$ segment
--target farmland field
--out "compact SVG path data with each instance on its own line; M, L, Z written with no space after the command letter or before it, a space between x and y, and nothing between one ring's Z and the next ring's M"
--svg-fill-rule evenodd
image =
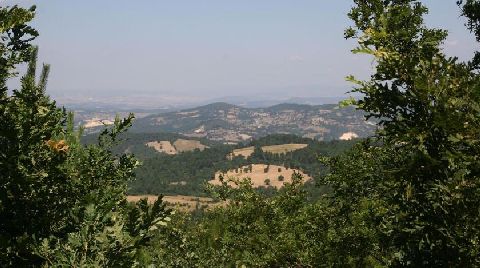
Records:
M302 149L308 146L307 144L281 144L283 145L278 145L262 146L261 148L263 152L271 153L275 154L279 154L286 153Z
M285 182L289 183L294 172L301 174L303 177L303 181L306 182L312 178L303 172L299 170L293 169L287 169L286 167L275 165L253 164L250 171L250 166L244 166L240 168L231 170L225 173L217 172L214 179L208 182L214 185L220 185L220 176L223 176L225 180L229 178L236 179L250 178L254 188L265 187L269 186L277 189L283 187ZM230 182L229 185L234 186L234 182Z
M234 151L232 153L233 157L240 156L244 156L242 157L246 158L250 157L253 154L254 150L254 146L252 146L248 147L239 149L232 150Z
M279 145L274 145L262 146L261 149L263 152L275 154L282 154L302 149L308 146L308 144L283 144ZM230 159L233 157L241 156L245 158L247 158L251 156L254 152L255 148L254 146L249 146L251 147L247 147L233 150L231 154L227 157Z
M191 196L176 195L174 196L164 196L163 201L167 203L169 207L184 211L193 211L197 208L204 207L212 207L217 206L221 203L215 201L211 198ZM129 202L138 202L139 200L147 198L148 204L153 204L157 200L158 196L154 195L143 195L135 196L131 195L126 197Z
M193 151L198 148L201 152L209 146L203 145L200 141L196 140L177 139L173 144L169 141L150 141L145 144L146 146L154 149L158 152L167 154L172 155L183 152Z
M177 154L177 150L173 146L170 141L162 141L156 142L158 141L155 141L151 142L145 143L147 144L145 145L154 149L159 152L174 155L172 154Z
M196 149L203 150L209 147L200 143L200 141L196 140L177 139L173 144L174 147L176 148L177 152L181 152L192 151Z

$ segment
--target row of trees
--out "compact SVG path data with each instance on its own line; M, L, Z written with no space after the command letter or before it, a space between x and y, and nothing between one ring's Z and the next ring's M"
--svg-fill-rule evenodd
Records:
M172 215L159 199L152 207L143 201L134 205L126 203L127 183L135 177L134 168L139 164L132 156L112 154L112 147L118 136L130 125L132 117L116 121L113 127L103 131L95 145L84 146L79 143L80 132L74 131L72 118L45 95L49 67L45 65L37 83L36 74L36 49L29 43L39 34L26 24L34 17L34 10L15 7L0 8L0 149L0 266L75 266L130 267L154 264L161 267L350 267L480 267L480 98L479 53L469 62L461 62L442 53L441 46L448 34L443 30L428 28L422 20L428 10L421 2L413 0L355 0L349 16L354 24L344 34L359 41L354 53L370 54L375 62L375 71L367 82L348 78L358 86L353 90L365 96L360 100L349 102L378 120L382 127L375 137L356 145L346 153L332 157L321 157L321 162L330 167L321 181L333 190L315 202L309 201L298 177L274 195L257 192L248 181L237 181L239 188L233 189L224 184L210 189L215 196L226 201L223 205L192 218L187 215ZM480 42L480 3L474 0L458 1L469 28ZM23 76L21 89L8 92L5 81L15 74L15 65L28 61L27 73Z

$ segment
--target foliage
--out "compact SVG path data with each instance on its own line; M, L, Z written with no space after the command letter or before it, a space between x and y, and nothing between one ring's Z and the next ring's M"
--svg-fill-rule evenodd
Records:
M121 120L117 119L113 127L103 132L99 139L99 144L85 147L78 142L81 132L77 133L73 130L73 116L60 108L45 94L49 65L44 65L38 83L36 79L36 69L37 49L30 46L24 35L35 35L35 31L24 24L33 17L33 10L14 8L0 8L1 27L6 36L2 36L1 46L3 59L9 63L0 70L2 79L11 76L13 66L29 56L27 72L21 79L21 88L10 95L3 91L0 106L0 203L0 267L44 266L136 266L139 260L139 250L151 237L152 231L167 220L170 213L159 199L152 208L144 201L135 205L127 204L125 197L127 183L134 178L134 170L138 163L131 155L112 155L111 148L120 133L125 132L134 116Z
M14 71L15 65L26 61L30 57L31 49L30 41L31 41L38 36L38 32L27 24L34 18L36 8L33 6L29 9L21 8L17 6L0 8L0 80L0 96L3 100L7 91L6 84L7 79L16 74Z
M334 189L333 203L343 208L342 214L350 219L367 206L369 213L354 228L367 227L376 233L364 242L371 256L377 256L381 263L390 266L470 267L480 265L480 210L480 158L480 106L479 75L473 71L470 65L444 55L440 47L447 35L446 31L426 27L422 19L428 9L418 1L409 0L395 1L371 0L356 2L349 15L355 25L346 31L346 38L357 38L359 46L352 52L371 55L375 60L376 68L369 81L359 81L352 77L348 78L358 86L353 90L365 96L355 103L371 117L377 118L383 128L378 134L377 141L363 143L354 153L329 161L333 172L325 179Z
M310 226L320 226L324 221L324 217L317 217L321 208L312 204L308 205L305 196L305 192L301 190L301 177L295 177L292 184L288 184L276 195L268 197L255 191L249 181L237 181L239 189L232 189L225 184L214 191L219 197L228 198L227 205L207 212L199 220L193 220L186 217L177 225L173 225L161 231L152 243L151 259L161 267L301 267L309 263L315 263L314 259L320 256L318 252L322 250L323 239L312 239L312 235L325 238L327 234L315 232ZM318 264L324 260L317 259Z
M480 3L475 0L458 0L457 3L460 7L462 12L462 15L468 19L466 25L469 30L475 34L477 41L480 41ZM469 63L470 68L473 70L478 70L480 67L480 51L476 51L472 60Z

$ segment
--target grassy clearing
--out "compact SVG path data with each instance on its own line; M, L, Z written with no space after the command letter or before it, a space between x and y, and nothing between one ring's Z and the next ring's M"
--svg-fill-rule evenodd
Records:
M276 154L281 154L290 152L302 149L308 146L307 144L283 144L279 145L262 146L261 149L264 152ZM249 146L251 147L247 147L233 150L231 154L227 157L230 159L233 157L241 156L245 158L247 158L251 156L254 152L255 147L253 146Z
M262 151L265 152L271 153L278 154L286 153L302 149L308 146L307 144L284 144L280 145L276 145L266 146L261 147Z
M201 142L197 140L193 140L177 139L173 144L173 145L179 153L180 152L193 151L196 149L198 149L202 151L206 148L210 148L208 146L201 144Z
M244 156L242 157L246 158L250 157L253 154L254 150L254 146L251 146L249 147L238 149L233 150L232 154L231 155L235 156L233 157L240 156Z
M159 152L168 154L172 155L177 154L177 150L175 148L170 142L171 141L152 141L154 142L149 142L145 145L152 148Z
M191 196L176 195L174 196L164 196L163 201L167 203L169 207L182 211L186 211L191 212L198 208L210 208L221 205L221 203L215 201L211 198ZM157 200L158 196L154 195L141 195L137 196L127 196L127 200L130 202L137 202L142 199L146 198L149 203L152 204Z
M146 143L145 145L152 148L161 153L165 153L170 155L174 155L178 153L190 151L194 151L196 148L202 151L206 148L210 148L208 146L201 144L201 142L197 140L193 140L177 139L173 144L169 141L154 141Z
M304 183L312 178L303 172L299 170L293 169L288 169L282 166L272 165L259 164L255 164L251 166L251 171L249 166L245 166L241 168L233 170L229 170L227 173L218 172L215 174L215 178L208 182L214 185L221 185L220 176L222 175L225 179L229 178L238 179L250 178L254 188L262 187L271 187L280 188L284 186L284 183L291 183L291 178L294 172L301 174L303 177ZM234 183L229 184L233 187Z

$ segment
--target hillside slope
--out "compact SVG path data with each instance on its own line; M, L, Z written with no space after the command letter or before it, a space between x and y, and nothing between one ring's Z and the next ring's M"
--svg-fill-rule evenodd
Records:
M188 137L205 138L216 141L235 143L278 133L292 134L322 140L340 139L345 133L353 133L359 137L365 137L371 135L376 127L374 123L365 121L364 114L351 107L340 108L336 105L317 105L281 104L266 108L245 108L225 103L214 103L205 106L179 111L147 116L136 121L131 131L136 132L170 132L179 133Z

